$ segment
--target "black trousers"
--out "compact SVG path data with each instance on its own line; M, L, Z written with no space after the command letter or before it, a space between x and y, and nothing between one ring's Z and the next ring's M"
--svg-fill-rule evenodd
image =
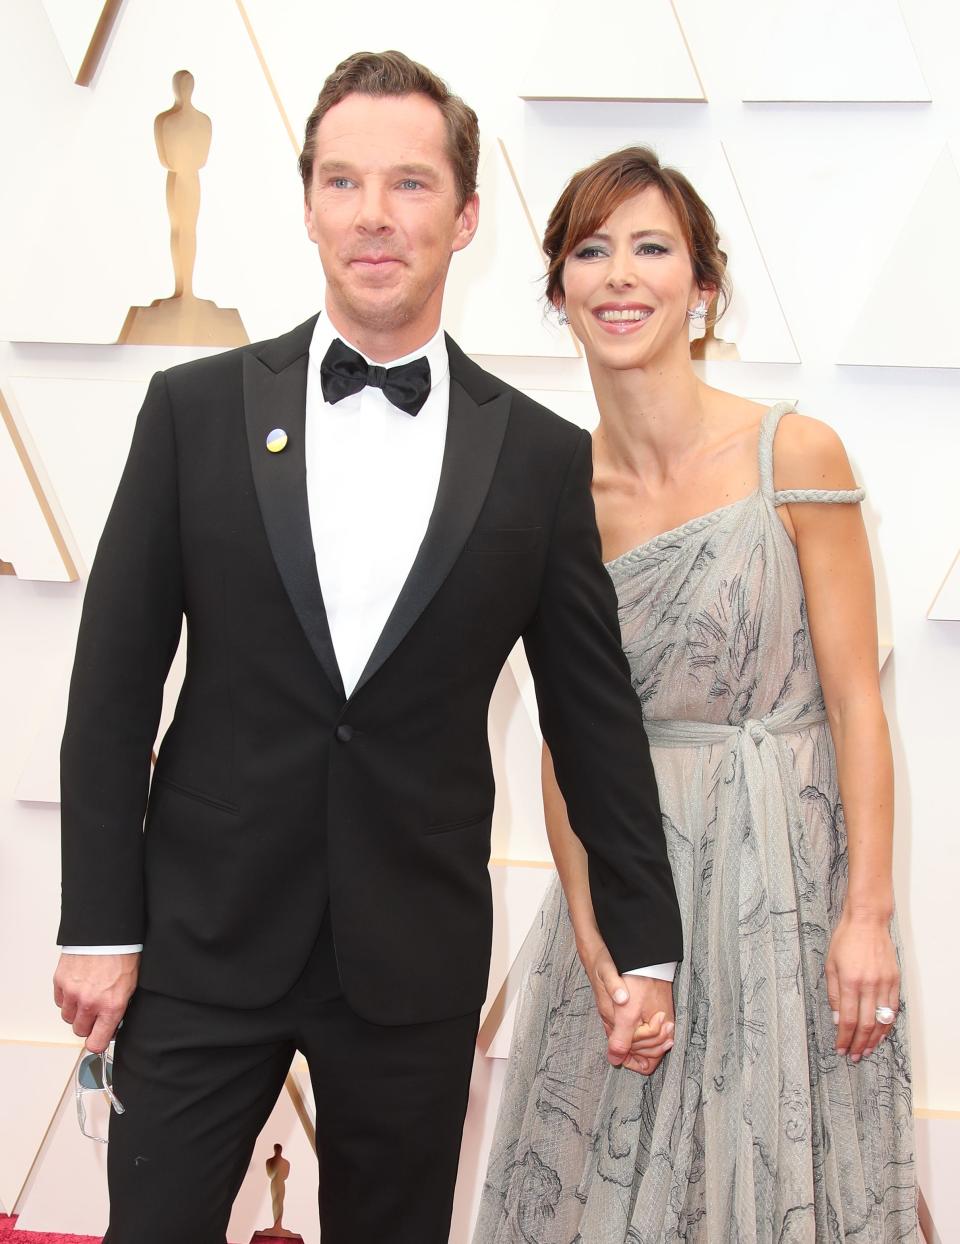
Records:
M110 1225L103 1244L224 1244L231 1208L247 1170L254 1145L282 1089L294 1052L299 1049L308 1061L317 1109L320 1220L324 1244L447 1244L479 1013L430 1024L388 1027L371 1024L352 1012L340 994L329 935L325 930L300 981L284 999L257 1011L216 1007L137 990L115 1044L114 1085L126 1113L111 1118L108 1157Z

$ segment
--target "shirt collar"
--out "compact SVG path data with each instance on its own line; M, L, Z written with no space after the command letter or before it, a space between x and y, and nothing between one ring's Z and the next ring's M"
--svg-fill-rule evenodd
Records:
M449 369L449 360L444 332L442 326L426 344L403 356L380 364L386 367L398 366L423 356L427 358L430 367L431 389L444 379ZM369 365L375 362L336 329L328 315L321 312L315 326L309 351L310 365L319 371L322 360L332 341L337 337L364 358Z

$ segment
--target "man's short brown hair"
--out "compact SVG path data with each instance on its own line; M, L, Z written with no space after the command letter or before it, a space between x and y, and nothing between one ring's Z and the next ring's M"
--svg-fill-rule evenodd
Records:
M373 96L404 96L417 93L423 94L435 102L443 115L447 134L447 153L456 178L459 212L476 189L479 148L479 130L477 115L463 100L451 93L445 83L431 71L399 51L390 50L381 53L357 52L341 62L326 80L306 124L305 136L299 166L306 197L310 190L315 152L317 127L325 114L349 95L355 93Z

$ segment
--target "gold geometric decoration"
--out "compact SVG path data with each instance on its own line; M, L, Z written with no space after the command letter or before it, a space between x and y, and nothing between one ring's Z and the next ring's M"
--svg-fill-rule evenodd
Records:
M236 5L265 79L289 138L295 154L299 157L301 148L286 111L247 12L243 0L236 0Z
M482 1012L477 1044L481 1053L488 1057L506 1057L515 1005L526 968L526 950L540 933L536 917L556 875L552 862L511 860L490 860L490 869L495 912L493 949L487 1001Z
M175 105L155 118L154 137L160 161L167 169L167 207L171 229L171 250L174 273L174 296L156 300L148 307L131 307L117 342L125 344L188 344L238 346L249 342L237 309L222 309L211 301L196 298L192 285L196 254L200 193L199 171L207 161L212 137L212 121L191 103L195 78L183 69L173 76Z
M546 261L512 161L501 139L487 147L479 166L480 227L470 245L452 258L444 306L444 326L468 354L485 356L578 357L579 344L569 329L560 328L555 316L546 315L541 301ZM497 314L490 315L489 307L497 307Z
M634 13L642 33L630 41L630 55L603 57L587 54L581 39L572 34L584 23L584 12L578 0L554 0L549 9L549 19L543 22L544 37L539 44L533 43L527 65L519 83L519 96L528 101L569 101L648 102L656 101L705 102L705 92L672 0L646 0Z
M939 589L935 598L926 616L932 620L939 620L960 621L960 554L959 552Z
M97 70L123 4L123 0L41 0L75 82L82 86L89 86Z
M0 554L5 554L2 574L15 574L23 578L53 581L76 581L79 577L77 566L54 509L41 481L41 473L32 457L28 443L2 393L0 393Z
M3 1084L4 1117L8 1121L0 1130L0 1201L12 1214L42 1146L80 1052L80 1042L78 1038L74 1043L55 1044L0 1041L0 1078Z

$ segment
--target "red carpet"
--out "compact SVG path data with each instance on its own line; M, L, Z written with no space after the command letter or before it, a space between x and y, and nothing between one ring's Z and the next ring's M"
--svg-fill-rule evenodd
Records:
M101 1237L44 1233L14 1230L17 1218L4 1215L0 1215L0 1244L100 1244Z
M63 1234L15 1230L17 1218L0 1214L0 1244L101 1244L101 1237L95 1237L84 1235Z

